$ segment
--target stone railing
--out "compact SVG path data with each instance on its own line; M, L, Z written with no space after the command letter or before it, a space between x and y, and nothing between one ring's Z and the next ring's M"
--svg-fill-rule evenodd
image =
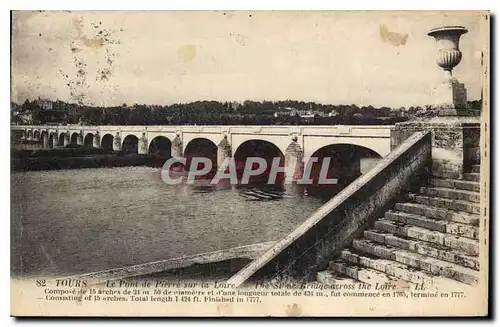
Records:
M329 261L345 247L353 238L364 230L376 218L388 209L398 197L418 185L422 184L425 173L430 166L431 154L431 132L417 132L392 151L371 170L356 180L316 211L303 223L299 227L279 241L263 254L230 278L228 282L239 286L249 279L267 278L271 279L280 275L300 276L307 279L317 271L325 268Z

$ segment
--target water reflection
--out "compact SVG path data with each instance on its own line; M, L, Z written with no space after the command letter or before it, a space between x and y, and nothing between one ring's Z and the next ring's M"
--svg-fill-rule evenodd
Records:
M127 266L279 239L289 233L325 202L322 198L305 195L303 186L254 184L246 185L217 184L212 186L208 180L197 180L194 185L166 185L161 179L159 169L146 167L117 167L69 170L33 171L12 174L11 254L13 275L50 275L65 276Z

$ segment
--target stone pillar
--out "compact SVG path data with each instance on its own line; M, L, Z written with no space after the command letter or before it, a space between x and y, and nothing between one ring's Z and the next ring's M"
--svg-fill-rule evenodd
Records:
M57 133L54 133L52 137L52 145L54 148L58 146L59 146L58 135Z
M93 139L93 147L95 148L99 148L101 147L100 142L100 135L98 131L97 131L94 136Z
M78 134L77 139L77 145L83 146L84 144L83 132L82 131Z
M180 134L177 134L177 135L173 141L172 143L172 147L171 151L172 153L172 157L176 158L180 158L183 157L183 146L182 141L180 137Z
M141 137L138 141L138 154L148 154L148 142L147 137L145 132L143 132Z
M51 147L49 145L48 134L46 133L44 133L42 137L43 147L43 148L47 148Z
M303 151L300 146L297 142L297 135L292 135L292 141L285 151L285 179L289 181L295 182L302 178L303 172L304 172Z
M70 138L69 131L65 133L64 136L64 143L63 145L65 146L71 143L70 140Z
M113 151L121 151L121 145L122 147L120 134L118 131L114 137L113 142Z
M231 146L229 143L227 134L226 136L225 134L223 140L219 143L217 151L217 168L219 168L226 159L232 157L232 151Z

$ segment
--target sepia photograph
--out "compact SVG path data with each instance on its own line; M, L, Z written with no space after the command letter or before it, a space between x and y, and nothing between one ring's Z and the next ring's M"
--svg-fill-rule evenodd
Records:
M486 11L131 11L12 10L10 14L10 270L11 316L124 316L187 317L210 316L285 317L488 316L490 180L490 13Z

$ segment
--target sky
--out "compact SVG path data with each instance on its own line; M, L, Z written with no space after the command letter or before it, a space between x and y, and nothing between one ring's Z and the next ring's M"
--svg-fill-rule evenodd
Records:
M19 103L38 98L104 106L127 104L168 104L201 100L235 101L287 100L311 101L327 104L349 104L398 107L433 103L432 90L443 79L444 71L436 65L436 41L427 35L429 29L444 25L462 25L470 31L459 40L463 60L453 71L453 75L466 85L469 100L480 99L483 78L480 53L487 49L485 40L488 30L483 17L476 13L317 12L247 12L81 11L35 12L19 11L12 14L12 100Z

